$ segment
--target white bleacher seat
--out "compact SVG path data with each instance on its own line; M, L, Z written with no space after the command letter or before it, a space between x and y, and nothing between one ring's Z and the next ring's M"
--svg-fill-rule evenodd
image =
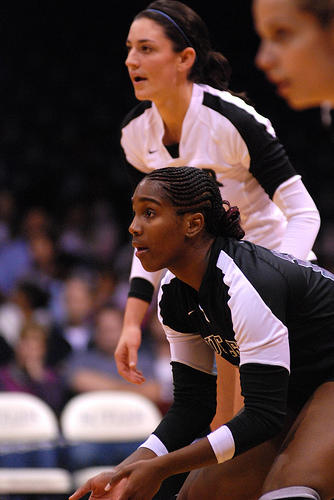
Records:
M35 450L50 449L59 445L60 431L56 416L51 408L42 400L31 394L16 392L0 392L0 454L17 453ZM73 481L72 476L67 470L56 467L28 467L0 467L0 494L37 494L41 493L58 494L67 494L73 492Z
M73 397L64 408L60 419L61 431L66 443L92 442L99 443L115 443L144 442L161 420L162 415L157 406L149 399L134 392L110 391L97 391L81 394ZM112 469L111 463L104 466L90 467L74 471L73 475L75 488L82 485L87 479L104 470Z

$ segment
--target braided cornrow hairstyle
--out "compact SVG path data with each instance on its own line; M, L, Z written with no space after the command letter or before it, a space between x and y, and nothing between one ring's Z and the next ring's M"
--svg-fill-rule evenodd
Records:
M217 182L215 172L209 169L202 169L186 166L180 167L168 167L155 170L146 176L145 180L161 182L161 186L168 200L177 208L176 213L180 215L187 213L194 213L199 212L203 214L206 225L207 232L214 236L221 235L227 237L232 237L238 240L242 239L245 233L240 224L240 213L238 207L231 207L229 202L222 199L219 187L221 184ZM225 205L229 208L226 211L223 205Z

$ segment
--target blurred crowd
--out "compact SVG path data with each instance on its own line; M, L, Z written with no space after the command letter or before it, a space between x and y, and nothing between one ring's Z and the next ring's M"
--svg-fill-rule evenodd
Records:
M172 397L168 345L152 305L144 323L144 341L139 354L139 367L145 375L146 383L141 386L135 386L124 380L117 371L114 353L122 329L123 315L128 289L128 279L132 248L129 242L123 243L110 206L102 201L70 204L61 216L57 218L38 205L19 212L14 194L5 188L0 195L0 390L29 392L38 396L48 403L59 417L66 402L74 395L82 392L98 390L128 390L140 392L154 401L163 412L168 408Z

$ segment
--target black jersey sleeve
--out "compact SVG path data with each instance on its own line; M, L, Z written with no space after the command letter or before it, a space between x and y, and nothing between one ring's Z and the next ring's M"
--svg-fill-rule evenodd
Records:
M240 377L242 393L244 397L244 406L241 412L226 424L230 429L233 435L235 443L235 456L240 454L272 438L282 429L286 412L287 396L289 375L288 370L283 367L270 365L256 364L249 363L240 366Z
M249 149L251 158L250 171L267 193L271 199L272 199L277 188L286 181L297 174L288 157L283 146L276 137L272 137L267 133L263 126L262 134L254 135L251 141L247 144Z
M169 452L176 450L189 444L201 435L207 428L210 424L215 414L216 408L216 376L205 373L178 362L172 362L174 389L174 402L154 432L154 433L164 444Z
M218 96L206 92L204 95L203 104L213 109L226 118L233 124L240 134L248 148L250 160L250 165L249 169L252 174L257 180L272 200L272 198L277 188L285 181L297 174L287 155L283 146L275 135L273 130L269 131L269 121L266 126L265 123L258 115L232 103L223 100Z

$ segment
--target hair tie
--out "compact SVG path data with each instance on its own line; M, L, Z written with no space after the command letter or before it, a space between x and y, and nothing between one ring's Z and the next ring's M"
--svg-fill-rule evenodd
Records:
M195 50L192 44L184 32L180 27L170 16L163 12L159 10L155 9L146 9L146 11L156 12L160 14L166 18L176 27L188 44L191 47Z

